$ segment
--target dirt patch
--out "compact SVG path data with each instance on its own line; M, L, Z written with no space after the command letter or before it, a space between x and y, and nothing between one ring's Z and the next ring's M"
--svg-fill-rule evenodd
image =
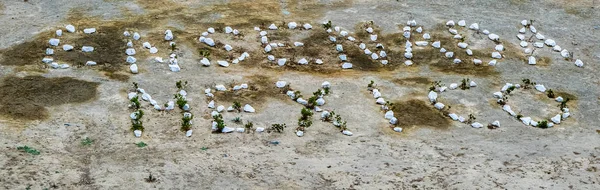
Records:
M414 99L400 102L395 102L393 110L396 113L402 113L397 115L398 125L403 128L408 129L419 126L436 128L437 129L446 129L451 126L451 120L447 117L446 117L439 111L433 108L434 107L425 102L420 100Z
M67 77L55 78L47 78L40 76L27 76L23 78L15 77L10 76L4 79L0 84L0 115L7 116L14 119L25 120L39 120L47 118L49 114L44 107L49 106L53 106L70 103L80 103L96 98L98 83L79 80Z
M563 99L577 100L578 98L577 96L566 92L560 91L556 91L554 92L556 97L561 96L559 97L563 97Z
M409 78L395 79L392 81L396 83L396 84L403 85L430 85L434 82L429 78L423 77L407 77Z
M240 102L242 105L249 104L256 107L265 103L267 98L278 98L285 99L286 96L274 85L276 81L270 77L263 75L256 75L247 77L249 80L248 84L249 88L247 89L235 91L232 91L233 85L240 85L236 83L232 83L227 86L228 91L218 91L214 93L215 97L215 101L220 102L227 102L232 103L235 101Z

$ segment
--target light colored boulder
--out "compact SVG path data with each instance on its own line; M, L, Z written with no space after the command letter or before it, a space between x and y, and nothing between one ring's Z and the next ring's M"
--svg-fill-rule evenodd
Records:
M128 63L132 63L130 64L136 63L136 61L137 59L132 56L128 56L126 59L127 64Z
M493 97L496 98L501 99L503 96L502 92L495 92L494 94L493 92Z
M397 124L398 123L398 119L396 117L392 117L391 119L390 117L389 123L393 125Z
M421 46L421 47L429 45L428 44L428 42L426 41L417 41L415 42L416 46Z
M556 46L556 42L555 41L551 39L546 39L544 43L548 46L552 47Z
M142 132L141 130L134 130L134 136L139 138L140 136L141 138Z
M498 41L499 40L499 36L495 34L491 33L493 34L489 34L488 37L490 40L494 41Z
M47 63L51 63L55 60L51 57L46 57L42 59L42 62L49 64Z
M437 93L434 91L430 91L428 95L428 97L430 101L431 103L432 101L432 103L437 101L437 97L438 97Z
M477 86L476 82L472 81L470 81L470 85L469 83L470 87L476 87Z
M233 48L231 45L227 44L224 46L224 48L226 51L230 51L234 49Z
M247 104L246 104L243 109L245 112L254 113L255 111L255 110L251 105Z
M277 81L276 84L277 89L278 88L282 88L286 86L287 84L287 82L283 81Z
M491 60L488 64L490 66L495 66L497 64L497 60L493 59L495 60Z
M70 51L74 49L75 48L71 45L66 44L64 45L63 46L63 50L66 51Z
M126 54L130 56L132 56L136 54L136 53L135 49L131 48L127 48L129 49L126 49Z
M473 59L473 63L476 65L478 65L482 64L482 60L478 59Z
M535 89L541 92L545 92L547 90L545 86L541 84L536 84L535 87Z
M376 102L378 104L384 105L385 104L385 100L384 99L380 97L380 98L377 99Z
M303 65L307 65L308 64L308 60L304 58L300 59L298 62L298 64Z
M463 42L459 42L461 43L458 43L458 47L459 47L463 49L467 48L468 44Z
M296 134L298 137L302 137L304 134L304 132L299 130L296 132Z
M467 49L466 52L467 55L472 56L473 54L473 53L471 49Z
M537 33L537 31L535 27L533 26L531 26L529 27L531 32L533 33Z
M180 65L175 64L171 64L170 63L169 68L172 72L178 72L182 69L178 66Z
M544 47L544 43L540 42L537 42L533 43L533 46L537 48L543 48Z
M96 28L87 28L83 30L85 32L83 33L90 34L95 33L96 32Z
M320 98L316 100L317 105L320 106L324 105L325 104L325 100L322 98Z
M228 67L229 65L229 63L228 62L223 60L219 60L218 62L217 60L218 65L224 67Z
M483 30L482 33L486 35L489 35L491 33L487 30Z
M483 126L481 123L475 122L470 125L474 128L482 128Z
M502 57L502 55L498 52L492 52L492 58L499 59L503 58Z
M207 58L204 58L200 61L203 66L208 66L206 67L210 66L211 63L210 62Z
M560 52L560 53L563 58L569 58L570 56L570 54L568 50L564 49Z
M70 24L65 27L68 32L73 33L76 31L75 27L72 25Z
M409 66L413 65L413 62L410 60L406 60L404 64L407 66Z
M457 58L453 60L454 65L455 64L458 64L462 62L460 59Z
M141 37L139 33L138 32L134 32L133 37L134 40L139 40Z
M228 127L224 127L221 132L224 133L230 133L235 131L235 128Z
M562 113L562 120L564 120L569 117L570 117L570 113L569 112L566 112Z
M457 35L458 33L458 31L456 29L450 28L449 31L452 35Z
M495 50L500 52L501 51L505 50L504 49L504 46L501 44L499 44L495 46Z
M345 69L351 69L353 65L351 64L353 63L350 63L346 62L342 64L342 68Z
M551 118L552 119L550 120L556 124L560 124L562 116L560 115L562 114L557 114L557 115Z
M507 112L512 116L516 116L516 114L511 108L509 105L504 105L503 108L503 110Z
M473 30L477 30L475 31L479 30L479 26L478 23L474 23L470 25L469 28L469 29Z
M439 110L441 110L446 106L442 103L438 102L434 104L434 107Z
M264 132L265 130L265 128L261 127L257 127L255 131L261 133L259 132Z
M563 50L562 49L560 46L557 45L553 47L553 51L559 52Z
M300 42L294 42L294 46L299 47L304 46L304 43Z
M555 101L559 102L563 102L565 100L560 96L556 98L555 97Z
M395 127L392 129L396 132L402 132L403 129L400 127Z
M530 125L532 121L533 120L529 117L521 117L520 120L526 125Z
M449 85L449 89L451 90L455 90L454 89L458 88L458 84L456 83L452 83Z
M86 65L91 66L97 65L97 63L93 61L88 61L87 60Z
M544 40L545 38L545 36L540 33L536 33L538 34L535 34L535 37L540 40Z
M577 59L574 64L578 67L583 67L584 65L584 63L579 59Z
M454 57L454 52L446 52L445 55L445 57L450 58Z
M131 66L130 64L130 69L131 73L136 74L138 73L138 68L137 64L132 64Z
M223 85L216 85L215 88L217 91L226 91L227 90L225 86Z
M500 127L500 122L497 120L491 123L492 126Z
M379 58L378 54L374 53L372 53L371 56L372 59L377 60Z
M370 36L370 40L373 41L377 41L378 36L373 34L371 35Z
M225 108L223 105L219 105L216 110L218 111L216 112L222 112L226 109Z
M455 26L455 22L452 20L450 20L446 22L446 26L451 27Z
M295 22L289 22L287 26L288 26L289 29L295 29L297 27L297 23Z
M394 112L390 110L391 111L387 111L384 116L385 119L390 119L394 117Z
M307 23L306 22L303 26L305 30L308 30L313 28L311 24Z

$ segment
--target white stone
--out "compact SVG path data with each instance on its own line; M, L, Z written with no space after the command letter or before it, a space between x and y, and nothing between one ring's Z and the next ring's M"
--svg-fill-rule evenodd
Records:
M458 115L454 113L451 113L448 115L452 120L457 121L459 117L458 116Z
M460 39L464 38L460 35L458 34L453 37L455 39Z
M296 132L296 134L298 137L302 137L304 134L304 132L299 130Z
M397 124L398 120L396 117L393 117L389 119L389 123L393 125Z
M85 52L93 52L94 51L94 47L90 46L82 46L82 51Z
M169 67L169 69L173 72L178 72L182 69L178 66L180 65L174 64L175 65L170 64Z
M313 28L311 24L307 23L306 23L303 25L304 29L308 30Z
M141 137L142 133L142 131L140 130L134 130L134 133L135 137L139 137L137 138Z
M97 63L93 61L88 61L87 60L86 65L91 66L97 65Z
M367 56L368 55L372 54L372 53L369 49L365 49L364 52Z
M141 37L139 33L135 32L134 31L133 38L135 40L139 40Z
M226 91L227 90L225 86L223 85L216 85L215 88L217 91Z
M460 26L465 27L466 25L466 21L464 20L460 20L456 23Z
M173 34L171 30L167 30L165 31L165 35L164 39L168 41L170 41L174 39L174 38Z
M503 96L502 92L495 92L494 94L493 92L493 97L496 98L501 99Z
M378 54L374 53L372 53L371 56L372 59L377 60L379 58Z
M315 63L321 65L319 64L323 64L323 61L320 59L316 59Z
M498 52L492 52L492 58L499 59L503 58L502 57L502 55Z
M537 33L535 36L536 38L540 40L544 40L545 38L545 36L540 33Z
M504 50L504 46L501 44L499 44L495 46L495 50L498 51L503 51Z
M428 44L428 42L426 41L417 41L415 42L416 46L422 46L420 47L424 46L427 46Z
M136 58L132 57L133 56L129 56L126 58L126 62L131 63L131 64L136 63Z
M347 36L348 34L348 32L346 31L341 31L340 34L342 36Z
M404 64L407 66L409 66L413 64L414 63L410 60L407 60L407 62L406 60Z
M403 34L404 37L408 39L410 38L411 34L409 31L404 31Z
M135 49L131 48L127 48L129 49L126 49L126 54L130 56L137 54L136 53Z
M211 33L211 34L215 33L215 29L211 27L207 29L207 32Z
M260 133L261 132L262 132L266 129L262 127L257 127L255 131Z
M288 28L291 29L295 29L297 27L297 23L295 22L289 22L288 24Z
M467 55L472 56L473 54L473 53L471 49L467 49L466 52Z
M53 62L53 58L51 57L46 57L42 59L42 62L46 63L49 64L47 63L52 63Z
M272 55L268 55L267 58L269 61L274 61L275 59L276 58Z
M477 122L473 123L470 125L474 128L482 128L483 126L483 125Z
M387 111L385 114L384 118L386 119L390 119L394 117L394 112L390 110L391 111Z
M439 110L441 110L446 106L442 103L438 102L434 104L434 107Z
M342 68L345 69L351 69L353 65L350 63L346 62L342 64Z
M560 124L562 116L561 118L561 114L557 114L557 115L551 118L551 121L555 123L556 124Z
M423 31L422 27L418 27L415 31L418 33L422 33Z
M411 20L407 22L408 27L409 26L413 26L412 27L416 26L416 24L417 24L415 20Z
M437 101L437 97L438 97L437 93L433 91L430 91L428 95L428 97L430 101L431 103L432 101L432 103Z
M165 110L173 110L174 109L175 103L172 101L169 101L167 104L167 108L166 106Z
M427 40L431 39L431 37L429 33L425 33L424 35L423 33L423 37L426 41Z
M493 34L489 34L488 37L490 40L494 41L498 41L499 40L499 36L495 34L491 33Z
M128 46L126 47L133 47L133 42L129 41L128 41L126 45Z
M74 26L69 24L70 25L68 25L65 27L68 32L73 33L74 33L76 29L75 28Z
M83 33L90 34L95 33L96 32L96 28L87 28L83 30L85 32Z
M343 46L341 44L337 44L336 46L336 50L339 52L343 52Z
M520 46L524 48L528 46L528 43L525 41L521 41L520 44Z
M226 26L225 29L225 33L228 34L229 34L233 32L233 28L229 27L231 26Z
M467 48L468 44L463 42L459 42L461 43L458 43L458 47L459 47L463 49Z
M400 127L395 127L392 129L396 132L402 132L403 129Z
M458 31L455 29L450 28L449 31L451 34L456 35L458 34Z
M205 38L204 41L204 43L212 47L216 46L215 45L215 41L211 38Z
M155 57L155 59L154 60L159 63L163 63L164 62L162 58L163 57Z
M463 61L457 58L453 60L454 65L455 64L458 64L462 62Z
M338 56L341 61L347 61L347 55L343 54L342 54Z
M444 48L441 48L440 51L442 53L444 53L448 51Z
M405 52L404 57L408 59L411 59L413 56L414 55L410 52Z
M246 104L243 109L245 112L254 113L255 111L255 109L251 106L248 104Z
M560 96L556 98L555 97L555 101L559 102L563 102L565 100Z
M227 51L231 51L233 49L231 45L227 44L224 46L224 49Z
M548 46L552 47L556 46L556 42L555 41L551 39L547 39L544 43Z
M497 60L493 59L495 60L491 60L488 64L490 66L495 66L497 64Z
M476 87L477 86L476 82L472 81L471 80L469 86L472 87Z
M544 43L540 42L537 42L533 43L533 46L539 48L543 48L544 47Z
M300 42L294 42L294 44L297 48L298 47L304 46L304 43Z
M226 109L225 108L223 105L219 105L216 110L218 111L216 112L222 112Z
M526 20L522 20L521 23L523 26L526 26L530 23Z
M227 67L229 66L229 63L226 61L222 60L218 60L217 63L220 65L218 66Z
M236 130L235 129L235 128L228 127L224 127L221 132L224 133L230 133Z
M58 63L54 62L53 63L52 61L51 66L53 69L58 69L60 67Z
M529 27L531 32L533 33L537 33L537 31L535 27L533 26L531 26Z
M487 30L483 30L482 33L486 35L489 35L491 33Z
M569 58L570 57L570 53L567 51L569 50L563 49L560 53L563 58Z
M240 34L239 30L235 29L233 31L234 36L235 35L236 35Z
M455 55L454 54L453 52L446 52L445 55L445 57L450 58L451 58Z
M277 64L278 62L279 67L280 66L286 65L285 64L287 61L287 59L283 58L282 59L278 59Z
M482 60L478 59L473 59L473 63L476 65L478 65L482 64Z
M564 120L569 117L570 117L570 113L566 112L562 114L562 119Z
M385 104L385 100L382 98L378 98L376 101L377 105L378 104L384 105Z
M298 64L303 65L304 65L308 64L308 60L304 58L300 59L298 62Z
M553 47L553 51L559 52L563 49L559 46L557 45Z
M577 59L574 64L578 67L583 67L584 63L579 59Z
M370 35L370 40L372 41L376 41L378 36L376 35Z
M74 49L75 48L71 45L66 44L64 45L63 46L63 50L66 51L70 51Z
M138 73L138 69L137 64L134 64L130 65L130 70L133 74L137 74Z
M208 104L208 108L213 109L215 108L215 104L214 100L211 100Z
M503 108L503 110L509 113L510 115L515 116L516 116L516 114L511 108L509 105L504 105Z
M447 26L451 27L455 25L455 22L452 20L450 20L446 22L446 26Z
M532 121L533 120L529 117L521 117L520 120L526 125L530 125Z
M519 40L524 41L525 40L525 36L521 34L518 34L517 37Z
M532 53L532 49L528 48L526 48L525 50L524 48L524 53L527 54L531 54Z
M452 90L456 89L457 87L458 89L458 84L457 83L453 83L449 85L449 89Z
M545 86L541 84L536 84L535 87L535 89L541 92L545 92L547 90Z
M207 58L204 58L200 61L203 66L210 66L211 63L210 62Z
M474 23L470 25L469 28L469 29L474 30L479 30L479 26L478 23Z
M432 43L432 46L435 48L441 48L441 42L440 41L436 41Z

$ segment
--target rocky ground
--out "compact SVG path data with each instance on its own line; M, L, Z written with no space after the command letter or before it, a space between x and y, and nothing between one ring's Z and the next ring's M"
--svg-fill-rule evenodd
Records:
M600 189L600 183L600 84L598 60L600 56L600 13L598 0L544 1L352 1L189 1L179 0L131 1L114 0L56 1L29 0L0 3L0 93L0 187L7 189L375 189ZM522 83L522 79L530 79L572 100L568 103L571 117L552 128L542 129L525 125L518 119L507 114L492 95L508 83ZM188 81L187 98L193 116L193 135L189 138L181 129L181 111L156 111L148 102L142 101L144 133L139 139L132 134L128 95L135 82L161 104L174 99L176 81ZM281 93L275 86L276 81L285 81L307 98L326 81L331 82L331 93L325 97L324 110L333 110L345 120L353 136L345 136L331 123L319 121L320 113L315 112L313 123L300 138L295 133L302 106ZM229 127L244 127L231 121L237 117L258 127L268 128L274 123L287 123L283 133L212 133L211 128L211 111L204 90L220 84L229 87L247 82L252 88L238 92L214 92L217 105L229 106L235 101L253 105L255 113L223 112L223 119ZM344 48L355 68L343 70L333 43L329 42L321 24L329 20L375 50L363 26L371 25L388 51L390 64L384 66L355 51L360 51L349 42L344 42ZM535 51L538 65L529 65L516 36L524 19L532 20L538 31L568 50L586 64L581 68L547 47ZM441 44L466 61L456 66L435 49L415 47L412 67L404 65L402 30L408 20L413 20L434 38L449 44ZM460 30L476 55L482 55L483 65L477 66L457 47L444 25L449 20L459 21L463 19L498 35L506 50L496 66L488 66L495 44L484 35L465 29ZM533 89L512 92L508 101L514 111L539 121L560 113L558 103ZM97 50L91 54L67 53L56 47L55 61L71 65L69 69L53 69L41 61L50 38L55 38L56 29L63 29L61 44L73 44L77 52L82 45L93 44ZM281 29L270 32L270 39L284 43L305 42L305 48L275 48L273 54L291 59L287 66L280 67L268 61L255 26L265 28L275 22ZM451 108L439 111L429 104L427 95L433 82L440 81L447 86L466 78L476 82L477 86L467 90L450 90L438 94L438 100ZM235 37L221 33L210 36L219 42L234 46L233 52L207 46L197 40L210 26L222 31L226 25L238 29L244 35ZM395 104L395 116L401 121L399 126L391 126L366 86L373 80L384 98ZM125 30L140 33L142 39L134 42L139 73L131 75L125 53L127 38L122 35ZM201 51L210 50L215 60L238 56L243 52L249 52L251 58L228 67L219 67L214 60L210 67L201 66ZM471 113L484 128L474 128L446 117L448 112L455 112L465 117ZM157 63L154 58L158 56L167 60L172 51L177 54L181 72L171 72L167 63ZM284 30L290 21L313 24L313 30ZM163 37L166 29L173 31L177 45L173 51ZM159 49L158 54L151 54L141 46L146 40ZM496 120L500 122L500 128L488 130L487 125ZM98 29L97 33L89 35L81 31L92 26ZM294 64L302 57L310 57L309 65ZM73 24L79 32L69 34L64 27ZM84 66L89 58L99 62L97 66ZM323 65L313 64L316 57L325 60ZM392 127L403 127L403 132L395 132Z

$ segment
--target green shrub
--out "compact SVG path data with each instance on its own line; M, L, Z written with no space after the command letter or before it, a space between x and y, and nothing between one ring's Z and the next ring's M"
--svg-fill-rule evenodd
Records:
M181 130L183 131L187 131L191 129L191 120L193 119L193 115L189 117L182 117L182 125Z
M543 120L539 122L537 126L537 127L542 128L549 128L548 123L548 121L547 120Z
M239 117L235 117L235 118L231 120L236 123L241 123L242 121L243 120Z
M184 109L183 108L187 103L187 101L185 97L178 93L176 93L174 98L176 99L176 103L180 109Z
M253 122L247 122L244 126L246 130L247 133L250 133L251 130L252 132L254 128L253 126Z
M87 146L93 144L94 140L93 140L88 137L86 137L86 138L82 140L81 144L84 146Z
M547 94L548 97L551 98L555 98L555 96L554 92L550 89L548 89Z
M323 24L323 26L325 29L326 30L331 28L332 26L332 22L329 20L328 22Z
M239 112L241 112L241 107L242 109L241 104L241 103L237 101L235 101L234 100L233 105L232 107Z
M217 123L217 131L215 132L222 132L223 128L227 126L226 125L223 120L221 114L220 114L213 116L214 121Z
M460 87L463 90L470 89L470 79L468 78L464 79L462 79Z
M18 150L34 155L39 155L40 153L39 151L30 147L26 146L20 146L22 147L17 147L17 151Z
M130 100L131 104L131 107L135 109L139 109L141 106L141 102L140 104L139 99L137 95L136 97L135 97Z
M147 144L143 142L138 142L140 143L136 143L136 146L140 148L146 147L147 145Z
M287 127L285 123L282 124L272 124L270 130L269 128L268 132L273 131L280 133L281 133L285 130L283 129Z

